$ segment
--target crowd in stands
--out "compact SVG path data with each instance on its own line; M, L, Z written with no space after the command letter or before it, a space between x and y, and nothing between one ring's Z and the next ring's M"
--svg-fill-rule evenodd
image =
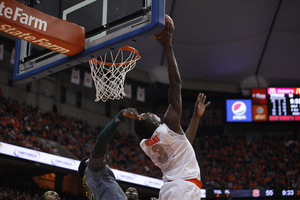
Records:
M205 188L219 188L238 189L261 188L271 188L300 189L300 178L299 174L300 164L300 155L299 150L300 142L296 133L285 136L271 136L266 135L256 138L250 139L245 136L205 135L197 136L201 144L200 147L202 152L200 160L202 179ZM54 154L58 154L57 148L47 147L36 138L41 138L54 141L60 144L71 153L79 160L89 155L98 134L103 127L92 127L85 121L50 111L45 112L24 103L20 103L14 99L7 98L1 95L0 98L0 142L4 142ZM123 132L117 132L109 144L107 156L107 163L110 167L147 176L158 178L162 177L161 172L142 151L139 147L139 140L137 137L128 135Z
M281 135L273 136L263 135L259 138L253 137L255 138L249 140L244 136L235 136L231 137L225 136L203 136L200 141L201 141L203 162L205 174L203 178L206 188L252 189L256 188L275 189L279 188L284 189L300 189L300 176L299 172L300 168L300 142L297 134L292 131L285 136Z
M74 156L72 158L80 160L85 157L88 157L96 140L97 136L103 127L91 127L89 124L82 120L57 113L51 111L43 112L39 109L27 104L18 102L17 100L0 96L0 142L4 142L15 145L54 154L59 154L58 149L54 146L48 146L36 138L39 138L54 141L61 145ZM117 132L109 144L108 153L108 165L113 168L157 178L161 178L161 172L142 151L139 147L139 141L137 137L131 137L124 133Z

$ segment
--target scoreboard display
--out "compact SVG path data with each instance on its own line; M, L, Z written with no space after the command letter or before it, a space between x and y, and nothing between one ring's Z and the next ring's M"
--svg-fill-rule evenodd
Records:
M216 189L212 190L206 190L206 198L233 198L243 198L262 197L266 197L266 198L270 197L275 198L275 197L280 198L287 198L289 197L300 198L300 190L288 189L253 189L233 190L227 189L223 190L219 189Z
M268 113L269 121L300 121L300 88L268 88L267 91L267 95Z
M226 99L226 118L227 122L272 122L285 121L296 122L300 121L300 87L286 88L280 88L271 87L267 88L251 88L251 99Z

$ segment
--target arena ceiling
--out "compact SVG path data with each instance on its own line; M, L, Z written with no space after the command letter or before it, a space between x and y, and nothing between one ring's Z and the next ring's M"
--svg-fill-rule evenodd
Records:
M241 88L266 87L271 86L277 87L300 86L300 0L199 0L189 0L185 1L173 0L166 0L166 13L170 15L173 19L175 24L175 30L173 38L173 45L180 71L183 79L206 82L204 83L218 83L220 87L231 84ZM166 61L163 54L162 47L150 38L136 44L135 45L142 57L135 68L150 72L153 77L158 80L166 79L159 76L165 72Z
M230 92L236 92L246 88L265 87L300 87L300 0L189 0L185 1L173 0L166 0L166 13L173 18L175 25L175 30L173 38L173 44L174 50L183 80L187 80L191 83L198 81L196 88L216 91L224 89ZM142 58L137 63L136 69L140 70L149 74L153 81L167 83L166 68L166 62L161 46L152 39L148 38L133 45L139 52ZM11 37L1 32L0 36Z

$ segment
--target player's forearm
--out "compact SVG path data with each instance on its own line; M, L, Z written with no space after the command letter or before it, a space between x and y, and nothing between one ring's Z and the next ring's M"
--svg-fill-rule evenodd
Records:
M188 128L185 133L187 138L191 144L194 140L195 136L196 135L199 124L200 118L202 118L198 115L194 113L189 125Z
M103 156L106 152L108 147L108 143L115 133L118 127L121 122L125 117L120 113L118 113L107 125L99 134L97 138L97 140L94 146L92 152L94 158Z
M172 44L165 44L167 45L163 45L164 50L167 61L168 71L168 75L170 83L179 83L181 84L182 82L176 59L175 58L175 53L174 55Z
M174 109L180 114L181 114L181 95L182 81L180 75L180 73L178 67L173 50L172 45L170 44L165 44L167 45L163 45L164 50L167 61L168 67L168 75L169 81L170 87L169 85L168 103L173 106Z

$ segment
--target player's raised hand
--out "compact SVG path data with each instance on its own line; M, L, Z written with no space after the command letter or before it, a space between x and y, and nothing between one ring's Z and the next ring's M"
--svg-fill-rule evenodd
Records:
M174 23L170 16L166 15L165 16L165 26L163 30L157 34L152 36L152 38L158 42L162 45L167 44L171 44L172 38L173 33L175 28Z
M203 93L199 93L198 97L197 98L197 102L196 100L194 112L201 117L202 117L203 113L204 115L205 110L211 103L210 101L205 104L206 99L206 95Z
M127 108L125 109L124 109L120 111L122 115L129 118L140 119L140 117L136 109L134 108Z

